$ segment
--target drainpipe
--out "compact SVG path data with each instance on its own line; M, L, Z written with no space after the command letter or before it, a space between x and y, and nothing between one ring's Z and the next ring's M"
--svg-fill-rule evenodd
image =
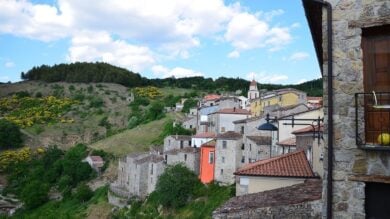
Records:
M327 83L328 105L328 139L327 137L328 143L328 160L327 164L328 168L327 177L327 218L333 218L332 200L333 188L333 174L332 176L333 170L333 130L334 126L333 125L333 50L332 46L333 42L332 29L332 5L328 2L321 0L311 0L320 4L326 9L327 13L327 44L328 62Z
M328 60L327 83L328 105L328 135L327 139L328 143L328 155L327 159L328 159L327 165L328 169L327 176L327 218L331 219L333 216L332 204L333 184L333 143L334 145L333 138L333 79L333 50L332 46L333 42L332 32L332 6L330 3L323 0L306 0L311 1L319 4L326 9L327 13L327 46Z

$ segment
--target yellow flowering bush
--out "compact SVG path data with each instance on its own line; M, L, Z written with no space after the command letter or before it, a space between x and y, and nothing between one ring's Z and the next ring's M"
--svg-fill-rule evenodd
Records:
M10 164L28 160L31 158L32 152L30 148L28 147L23 147L23 148L16 150L8 150L0 152L0 171L4 171Z
M156 87L152 86L149 86L145 87L140 87L134 88L134 93L138 96L145 97L149 98L154 99L163 95L161 91Z
M14 95L13 97L0 98L0 116L2 116L6 119L14 123L23 128L32 126L33 124L38 123L44 124L51 121L55 122L65 120L62 122L68 123L72 123L73 119L62 118L62 116L65 112L69 111L71 106L74 104L78 104L78 101L72 100L68 98L57 98L53 96L49 96L41 98L25 97L20 98Z

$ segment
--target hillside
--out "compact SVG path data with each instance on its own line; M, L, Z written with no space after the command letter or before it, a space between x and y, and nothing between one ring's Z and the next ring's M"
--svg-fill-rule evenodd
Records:
M105 63L96 63L76 62L78 63L62 64L51 66L44 65L33 68L25 73L21 72L21 79L32 81L37 80L47 82L51 82L94 83L117 83L130 88L140 86L171 87L180 88L193 89L217 93L230 92L235 92L239 90L244 94L247 93L249 81L241 78L232 78L220 77L216 79L202 77L198 76L194 77L178 78L173 77L161 79L149 79L142 77L137 73ZM322 96L322 79L316 79L301 84L295 85L266 84L259 80L259 89L272 90L290 87L304 91L310 96Z
M26 138L25 145L35 147L40 146L57 145L62 148L68 148L77 143L84 143L89 144L113 135L127 129L129 124L129 120L134 113L130 106L131 98L131 90L123 85L108 83L69 83L63 82L53 83L49 83L33 81L27 81L11 84L0 84L0 100L17 101L10 99L13 94L28 96L18 99L21 105L26 105L21 102L36 102L43 107L39 101L51 96L55 97L55 100L60 102L68 99L73 101L70 107L61 115L61 119L47 119L44 121L38 121L31 113L32 108L27 106L25 109L20 109L16 119L23 118L28 119L27 121L21 120L24 122L22 131ZM192 91L184 88L176 89L163 88L156 91L164 97L176 97L172 99L177 99L176 95L183 95ZM138 113L148 109L154 100L151 99L136 109ZM162 128L163 122L159 123L157 122L154 127L158 136L157 130ZM0 114L9 115L16 109L8 109L8 114L2 110ZM31 121L28 117L34 117Z

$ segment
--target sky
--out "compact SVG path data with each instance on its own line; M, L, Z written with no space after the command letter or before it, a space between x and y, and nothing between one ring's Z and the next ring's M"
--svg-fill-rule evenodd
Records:
M225 0L78 0L0 0L0 82L13 82L20 81L20 75L35 66L79 62L106 62L138 73L147 78L153 78L201 76L216 78L223 76L250 80L255 79L260 83L287 84L295 84L318 78L321 76L301 0Z

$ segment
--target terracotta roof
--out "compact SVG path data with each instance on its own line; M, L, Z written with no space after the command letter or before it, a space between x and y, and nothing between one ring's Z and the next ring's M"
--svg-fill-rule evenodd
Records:
M172 155L180 153L194 153L198 152L199 149L197 148L189 147L185 147L181 149L174 149L166 151L165 150L165 154L172 154Z
M199 133L193 136L192 138L215 138L216 136L216 134L211 132L201 132L203 133Z
M221 109L215 113L226 114L243 114L250 115L250 112L249 111L245 109L235 108L223 108L225 109Z
M278 142L277 145L284 146L296 146L296 139L295 137L292 137L288 138Z
M177 140L191 140L191 136L187 135L171 135L169 136Z
M255 142L256 144L261 145L269 145L271 141L271 137L269 136L247 136L247 138Z
M237 212L253 209L276 206L283 206L301 203L311 201L319 200L322 196L322 181L319 179L308 179L303 183L277 189L256 193L233 197L226 202L220 207L216 209L213 213L214 214Z
M238 139L242 138L242 135L239 133L233 131L229 131L218 135L217 138L220 139Z
M94 162L104 162L102 158L103 157L97 156L90 156L91 160Z
M308 101L322 101L323 98L321 97L309 97L308 95L307 100Z
M215 147L216 143L216 140L213 139L213 140L207 142L201 145L201 147Z
M247 165L243 167L234 173L236 175L259 176L276 177L287 177L310 178L315 177L315 176L306 157L305 151L301 150L299 151L293 152L285 154L265 160L261 160Z
M146 162L151 162L155 163L160 162L164 160L163 156L160 156L152 154L152 155L147 156L143 158L137 160L133 163L139 164L148 163Z
M292 132L292 134L300 134L311 133L315 131L316 132L321 131L319 132L323 132L323 124L321 124L319 129L318 125L314 127L312 126L308 126L306 127Z
M204 96L203 100L206 101L216 100L220 99L221 96L216 94L209 94L205 96Z

